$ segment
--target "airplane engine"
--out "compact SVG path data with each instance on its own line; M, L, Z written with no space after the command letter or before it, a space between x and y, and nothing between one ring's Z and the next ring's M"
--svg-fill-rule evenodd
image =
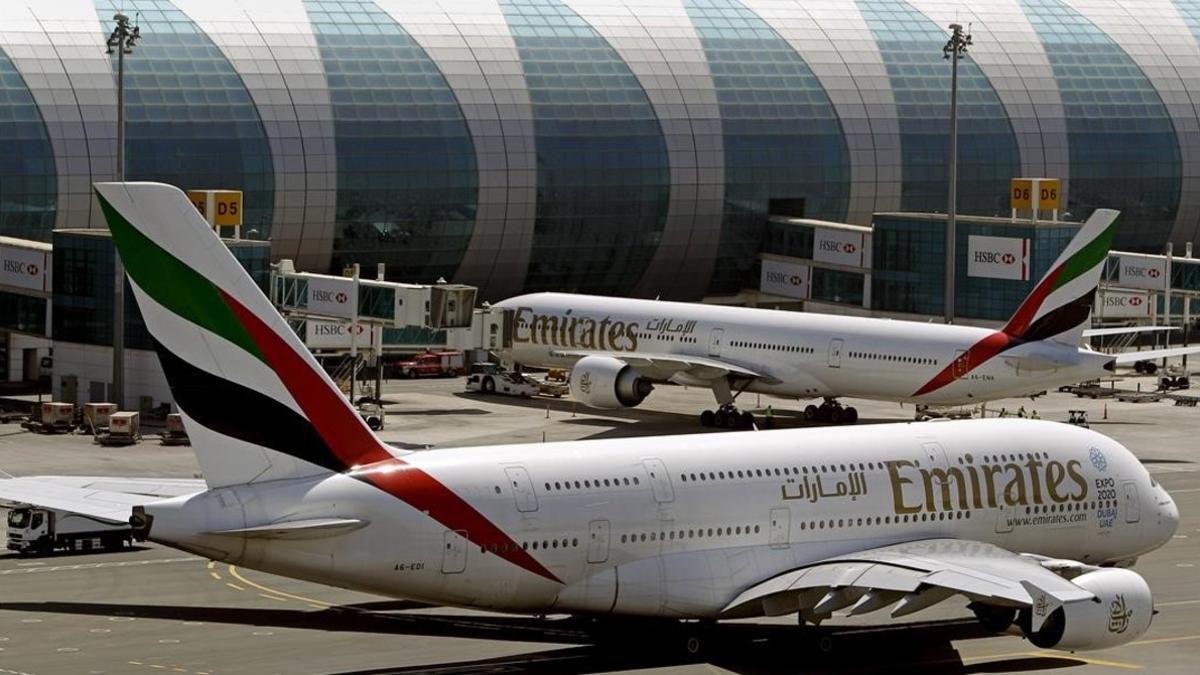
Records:
M1052 612L1039 631L1028 635L1031 642L1039 647L1067 650L1093 650L1122 645L1138 638L1145 633L1151 623L1153 608L1151 591L1143 578L1135 572L1123 569L1104 569L1087 573L1073 579L1073 583L1095 594L1098 601L1084 601L1068 603ZM1022 610L1021 625L1028 626L1028 610Z
M571 371L570 388L572 395L587 406L602 409L618 409L624 407L632 407L640 404L653 389L652 383L638 374L633 368L616 358L604 356L588 356L579 360Z

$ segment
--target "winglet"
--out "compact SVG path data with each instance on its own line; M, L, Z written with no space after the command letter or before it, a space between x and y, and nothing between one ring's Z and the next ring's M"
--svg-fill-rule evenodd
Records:
M1030 630L1035 633L1040 630L1042 626L1052 613L1061 607L1063 603L1060 599L1048 592L1043 590L1026 580L1022 580L1019 582L1030 596L1031 600L1031 623Z

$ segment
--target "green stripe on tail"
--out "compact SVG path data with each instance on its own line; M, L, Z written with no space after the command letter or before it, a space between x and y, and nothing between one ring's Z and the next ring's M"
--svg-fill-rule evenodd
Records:
M96 191L118 252L129 276L139 288L168 310L189 321L234 343L265 363L266 359L231 309L223 300L216 286L183 262L169 253L139 231L130 223Z

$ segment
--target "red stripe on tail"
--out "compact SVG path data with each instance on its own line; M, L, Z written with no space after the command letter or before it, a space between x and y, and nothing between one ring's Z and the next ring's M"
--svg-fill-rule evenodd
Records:
M555 582L562 582L489 520L449 488L426 472L393 456L365 425L343 397L299 353L271 328L226 292L220 291L223 299L246 329L282 382L342 466L351 470L350 476L364 481L425 513L449 529L465 532L468 540L533 573Z

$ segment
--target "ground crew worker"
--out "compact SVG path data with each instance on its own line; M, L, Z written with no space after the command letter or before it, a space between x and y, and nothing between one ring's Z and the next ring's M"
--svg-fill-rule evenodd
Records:
M1008 413L1006 408L1002 407L999 414L999 417L1004 418L1008 416Z
M1017 415L1019 418L1023 418L1027 417L1027 414L1025 409L1023 405L1018 409Z
M764 426L769 429L773 427L774 424L773 419L773 407L769 404L766 408L764 412L764 419L765 417Z
M1041 420L1040 415L1036 409L1034 409L1031 415L1031 419L1039 420L1040 418Z

